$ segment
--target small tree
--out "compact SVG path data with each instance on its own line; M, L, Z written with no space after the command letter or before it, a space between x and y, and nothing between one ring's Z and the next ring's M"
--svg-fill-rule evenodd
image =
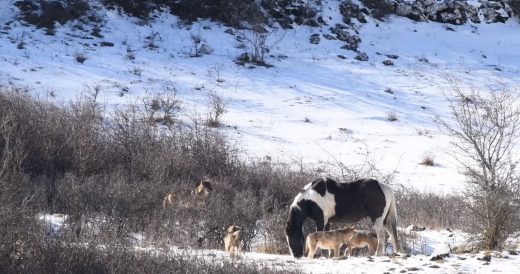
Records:
M518 188L519 184L516 168L519 162L513 153L520 136L520 116L519 101L515 93L505 89L482 93L474 91L467 93L461 90L457 85L452 82L454 96L448 99L452 116L455 122L453 123L437 118L436 122L444 132L453 138L451 144L455 149L454 156L461 166L464 173L468 178L468 186L464 192L468 200L471 214L469 222L473 230L481 236L483 247L489 249L495 249L500 248L505 239L515 229L514 225L518 217Z

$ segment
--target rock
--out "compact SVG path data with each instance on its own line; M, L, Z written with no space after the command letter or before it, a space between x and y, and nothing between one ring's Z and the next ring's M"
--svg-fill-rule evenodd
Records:
M489 262L491 261L491 257L488 253L488 255L484 255L483 257L479 258L477 258L477 260L486 261L484 262Z
M319 44L320 42L320 35L318 34L312 34L309 40L311 44Z
M244 53L240 55L237 59L237 61L241 62L246 63L250 61L250 57L249 57L248 53Z
M277 21L283 29L293 29L292 23L293 25L293 20L291 18L287 17L286 18L278 19Z
M327 25L327 24L323 18L322 16L319 16L317 20L319 24L326 25Z
M354 51L357 51L357 46L349 44L345 44L344 46L340 47L342 49Z
M328 40L337 40L333 35L329 34L323 34L323 37Z
M199 49L199 53L201 54L205 54L209 55L213 53L214 51L214 49L208 45L204 43L204 44L201 45Z
M421 226L418 226L413 224L411 225L410 225L405 229L408 233L416 231L422 231L426 230L426 228Z
M412 10L412 7L404 3L399 3L396 8L396 15L403 16L407 17L407 16L411 14Z
M445 258L450 257L450 254L448 253L443 253L445 254L441 254L433 256L430 260L431 261L440 261L444 259Z
M385 56L391 59L397 59L400 57L398 55L392 54L388 54Z
M394 62L392 60L388 59L386 61L385 59L382 63L386 66L393 66L394 64Z
M230 35L234 35L234 32L232 28L229 28L227 29L223 32L230 34Z
M114 43L105 41L102 41L100 44L100 46L105 47L113 47L114 45Z
M358 18L358 15L361 13L359 5L354 3L350 0L345 0L340 6L340 12L343 17L343 21L348 24L350 24L352 18Z
M347 29L348 27L348 26L341 24L335 24L335 27L330 29L333 34L338 34L338 32L344 29Z
M307 19L304 23L304 25L307 25L313 27L318 27L320 26L316 20L312 19Z
M336 34L337 39L342 40L340 41L344 41L346 42L350 38L350 34L346 31L342 29L339 29Z
M509 255L513 255L514 256L518 255L518 252L514 251L515 250L510 250L509 253Z
M367 54L363 52L359 52L356 56L355 59L361 61L368 61L369 59L368 55Z
M343 59L348 59L343 55L337 55L338 58Z
M361 23L367 23L367 21L364 16L363 13L359 12L358 12L356 16L357 20Z

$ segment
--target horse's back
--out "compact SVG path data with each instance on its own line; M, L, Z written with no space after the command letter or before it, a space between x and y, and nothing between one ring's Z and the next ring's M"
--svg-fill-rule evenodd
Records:
M356 222L363 218L368 216L373 220L382 215L386 204L384 193L379 182L373 179L366 179L350 182L338 182L334 184L326 185L335 195L336 205L336 218L348 221Z

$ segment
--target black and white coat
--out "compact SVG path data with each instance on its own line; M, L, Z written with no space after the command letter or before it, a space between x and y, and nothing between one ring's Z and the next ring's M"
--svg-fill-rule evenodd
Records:
M303 222L309 217L315 222L317 231L329 230L331 221L339 221L352 224L366 217L371 219L378 238L378 243L376 255L384 255L385 230L389 233L395 251L399 253L400 249L398 242L396 226L397 218L395 199L392 189L387 185L372 179L367 179L350 182L337 182L328 178L321 178L307 184L295 198L290 208L286 228L286 235L290 250L292 255L298 258L302 256L305 242L302 230Z

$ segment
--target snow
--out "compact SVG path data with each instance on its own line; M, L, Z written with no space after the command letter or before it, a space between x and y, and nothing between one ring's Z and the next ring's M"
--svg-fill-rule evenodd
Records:
M402 270L415 271L419 270L423 273L488 273L492 272L507 273L518 273L520 269L520 255L509 255L508 252L493 252L491 262L487 264L478 258L483 258L484 253L472 253L452 254L440 261L429 261L433 256L448 253L453 248L466 245L469 236L461 231L433 230L427 228L423 231L407 231L408 235L414 235L408 237L407 243L412 249L411 256L402 255L395 257L356 257L322 258L312 259L306 258L296 259L289 255L279 255L249 252L243 252L237 257L233 257L221 250L200 250L168 245L164 247L157 247L150 244L143 233L131 233L129 239L136 251L145 252L152 254L166 254L172 256L183 256L196 257L209 263L218 264L223 261L227 260L282 270L292 269L301 271L305 273L342 273L346 271L354 273L381 273L385 272L398 273ZM52 233L56 235L65 227L66 215L60 214L40 214L37 219L50 228Z
M68 218L68 216L63 214L38 214L37 219L48 229L48 233L52 235L58 235L62 230L64 228L68 225L65 223Z
M304 273L392 273L420 271L420 273L490 273L494 272L503 273L518 273L520 269L520 256L507 254L509 252L491 252L491 261L487 263L481 260L485 254L477 253L451 254L447 257L439 261L431 261L432 256L443 254L448 250L441 248L431 254L406 256L360 257L320 258L314 259L306 258L296 259L289 255L278 255L247 252L243 252L236 258L220 250L205 250L185 249L172 246L162 249L151 247L135 249L142 251L157 252L179 256L195 256L208 262L217 264L225 260L267 267L280 270L298 270ZM449 234L427 231L422 233L430 242L448 241L445 236Z

